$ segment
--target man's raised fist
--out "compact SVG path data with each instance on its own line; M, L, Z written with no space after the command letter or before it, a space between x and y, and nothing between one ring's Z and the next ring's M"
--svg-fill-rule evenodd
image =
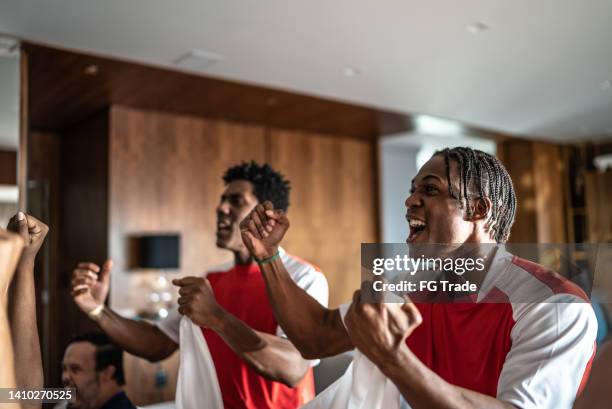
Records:
M19 212L10 219L7 228L7 230L15 233L20 236L25 244L21 258L20 263L28 263L32 265L37 254L40 249L49 230L48 226L31 215Z
M249 250L252 256L260 260L274 256L277 252L280 243L289 227L289 222L284 211L275 209L269 200L257 205L245 219L241 222L240 227L243 241Z

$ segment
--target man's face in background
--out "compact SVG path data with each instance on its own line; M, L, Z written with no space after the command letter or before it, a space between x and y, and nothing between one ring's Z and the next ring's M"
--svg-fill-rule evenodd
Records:
M73 402L68 406L74 408L85 409L96 408L98 404L98 398L100 391L100 376L96 369L96 363L95 358L96 348L91 342L76 342L69 345L64 354L62 365L62 382L64 387L75 388L76 391Z
M220 248L236 251L244 249L239 226L240 222L244 219L259 202L254 193L254 189L253 184L245 180L237 180L228 184L221 197L219 205L217 207L217 220L216 245Z

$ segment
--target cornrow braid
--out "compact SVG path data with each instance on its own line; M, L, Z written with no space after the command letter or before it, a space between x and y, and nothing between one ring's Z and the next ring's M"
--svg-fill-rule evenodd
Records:
M516 197L511 178L502 163L495 157L482 151L466 147L457 147L455 148L448 148L438 151L434 155L443 155L445 161L448 186L450 196L458 200L461 209L466 208L468 217L472 217L472 211L469 202L473 197L471 192L475 192L478 197L488 197L492 203L491 215L486 223L486 227L491 229L493 237L499 244L507 241L510 235L510 231L515 218L516 210ZM457 162L459 171L459 194L454 193L450 173L450 160Z

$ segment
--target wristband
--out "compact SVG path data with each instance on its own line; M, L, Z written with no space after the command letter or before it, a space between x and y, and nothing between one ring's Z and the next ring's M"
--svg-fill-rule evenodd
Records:
M100 304L100 305L96 307L92 310L87 313L88 316L92 319L97 321L102 313L105 307L104 304Z
M272 256L267 258L261 259L259 259L255 258L256 262L260 265L266 264L271 262L280 257L280 252L279 250Z

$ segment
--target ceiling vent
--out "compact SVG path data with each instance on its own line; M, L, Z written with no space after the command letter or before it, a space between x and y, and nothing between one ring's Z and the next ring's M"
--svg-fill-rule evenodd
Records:
M174 62L175 66L179 67L186 70L195 71L203 71L224 59L223 55L203 50L193 49L188 53L178 58Z

